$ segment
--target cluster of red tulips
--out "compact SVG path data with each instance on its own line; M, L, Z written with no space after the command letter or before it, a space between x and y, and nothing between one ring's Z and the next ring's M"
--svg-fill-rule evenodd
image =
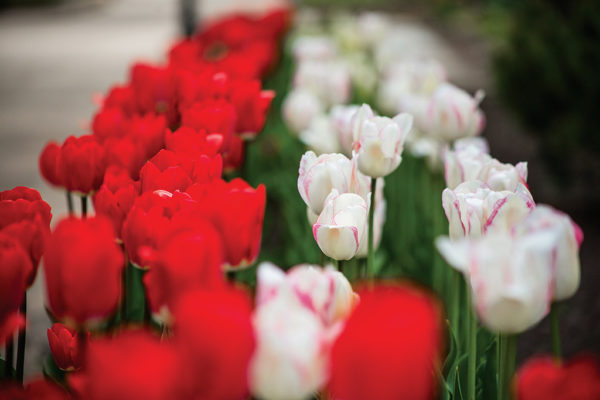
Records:
M208 24L201 32L172 46L165 65L136 64L131 68L129 82L111 87L93 119L90 134L68 138L61 144L50 142L42 151L39 161L42 176L51 184L66 189L70 215L58 222L50 233L51 209L35 190L22 187L0 193L0 344L6 344L5 375L22 382L26 316L25 292L33 282L42 254L44 259L48 311L55 323L47 333L54 361L61 370L73 372L61 387L39 379L22 388L18 385L1 385L0 398L67 398L74 395L86 399L240 398L247 392L245 371L254 343L250 318L252 308L249 294L228 284L222 270L240 269L255 262L260 248L266 193L264 185L254 188L240 178L225 182L222 173L239 169L244 159L244 142L252 139L262 130L274 92L262 89L261 79L276 66L281 39L289 24L290 10L277 10L259 18L234 16ZM131 269L141 271L148 307L136 331L123 331L130 322L122 311L117 325L114 316L128 300L127 281ZM81 195L82 213L76 217L71 196ZM92 196L96 216L87 216L87 196ZM19 332L16 367L13 371L14 335ZM171 333L177 339L161 345ZM151 326L164 328L158 336Z

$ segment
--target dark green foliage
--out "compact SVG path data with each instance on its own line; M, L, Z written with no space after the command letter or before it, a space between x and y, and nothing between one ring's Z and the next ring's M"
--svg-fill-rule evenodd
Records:
M502 98L530 130L540 137L543 154L556 175L563 178L571 174L590 169L586 159L592 161L600 152L600 137L597 133L597 112L600 105L600 45L600 2L583 0L563 1L547 1L535 0L516 3L511 8L514 22L505 47L498 52L495 61L498 89Z

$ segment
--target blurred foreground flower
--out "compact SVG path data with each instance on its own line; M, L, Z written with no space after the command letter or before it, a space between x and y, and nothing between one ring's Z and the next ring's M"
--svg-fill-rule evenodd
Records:
M442 334L442 317L440 308L430 296L418 289L404 285L385 285L359 290L360 302L349 318L345 328L333 345L329 389L332 398L349 400L376 399L431 399L436 391L436 370L440 365Z

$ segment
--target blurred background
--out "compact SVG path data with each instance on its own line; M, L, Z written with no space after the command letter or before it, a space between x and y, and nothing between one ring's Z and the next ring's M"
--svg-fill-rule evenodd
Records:
M481 88L487 93L482 105L488 124L483 134L489 141L492 155L504 162L528 161L529 165L529 185L536 202L549 204L569 213L586 235L581 249L582 281L580 290L566 305L562 318L563 349L566 357L584 351L600 352L600 268L597 261L600 257L600 142L596 122L600 104L600 1L434 0L411 1L359 0L306 0L296 5L313 7L317 13L334 13L338 11L381 10L397 14L414 41L413 46L427 46L447 68L450 81L472 93ZM51 206L55 217L66 214L64 193L48 186L39 175L37 161L39 153L48 140L60 141L72 134L84 134L97 107L93 101L94 95L127 78L129 64L137 60L161 62L170 43L197 22L231 10L254 9L276 1L99 0L0 0L0 191L21 185L36 188ZM48 350L45 330L50 324L43 308L43 279L38 278L30 295L26 375L38 374ZM549 322L545 320L519 339L518 360L537 353L551 351ZM266 225L265 255L280 258L279 262L315 261L315 250L292 249L293 244L271 239ZM255 169L250 163L250 183L264 182L259 164ZM280 101L275 101L272 115L279 114ZM249 155L252 163L260 156L258 150Z

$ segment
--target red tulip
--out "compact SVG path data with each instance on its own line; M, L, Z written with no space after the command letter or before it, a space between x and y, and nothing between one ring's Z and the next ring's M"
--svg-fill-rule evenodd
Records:
M218 100L208 100L195 103L189 108L182 110L182 126L186 126L198 130L204 130L209 133L219 133L223 135L223 148L227 149L235 128L237 118L234 107L229 102Z
M67 371L79 370L82 365L82 358L80 352L80 346L79 339L77 332L60 323L54 323L51 328L46 331L51 352L56 365L61 369ZM89 339L89 332L87 336Z
M153 400L174 399L181 398L177 395L180 378L181 369L177 362L177 356L168 342L162 342L151 333L144 331L126 331L113 338L109 338L90 341L87 349L85 366L81 375L70 376L69 382L81 399L92 400L127 400L136 399Z
M146 150L132 139L130 136L120 138L112 137L102 142L106 152L106 162L107 168L111 166L121 168L126 170L132 179L139 179L139 173L141 168L147 159L146 154Z
M349 400L370 398L382 400L393 399L432 399L435 391L436 371L440 358L441 328L441 314L438 306L432 298L418 289L407 286L390 286L377 287L359 291L360 302L349 318L345 328L333 346L332 353L330 387L332 398Z
M217 231L208 223L201 220L193 224L194 228L175 234L163 242L152 256L148 273L143 277L148 297L153 313L158 315L161 320L168 322L173 305L180 296L193 289L202 288L213 288L222 286L224 282L222 268L223 254L221 240Z
M142 116L134 115L130 121L129 130L126 135L143 150L146 159L152 158L157 153L164 147L164 136L167 125L167 121L163 115L156 115L152 113L141 115Z
M130 123L129 119L122 109L113 107L114 108L102 108L94 117L92 123L92 129L94 136L98 138L98 140L102 142L109 138L120 138L126 135Z
M175 345L179 351L182 363L179 369L181 386L185 393L184 398L223 400L248 398L248 378L247 373L249 361L255 346L255 342L251 318L252 307L249 297L246 293L238 289L229 288L215 291L193 291L183 296L175 308L175 322L174 329Z
M262 130L270 104L275 95L273 91L262 91L260 81L256 80L237 80L231 83L232 88L229 95L229 100L236 109L237 119L235 131L239 134L246 137L253 138Z
M44 257L44 265L49 309L57 319L71 327L91 324L112 314L119 304L122 272L124 261L123 253L115 241L115 235L110 221L106 217L99 216L82 220L72 217L62 220L55 229L48 243Z
M146 192L136 199L123 224L122 237L129 259L140 268L148 265L139 252L145 248L156 249L167 235L171 220L175 215L179 215L183 218L187 218L186 209L192 206L186 203L195 203L187 193L171 193L164 190L159 190L152 192Z
M169 125L176 124L178 117L175 103L173 78L171 68L155 66L148 64L138 63L133 65L130 71L130 77L134 98L138 112L142 114L149 113L166 115Z
M566 400L593 400L600 399L600 369L597 359L590 357L579 357L563 363L556 361L551 357L538 357L530 360L520 368L517 374L517 400L539 400L543 399Z
M140 172L141 191L144 192L159 190L165 190L171 192L178 190L183 191L192 184L191 174L192 172L192 165L191 160L185 159L170 151L166 150L161 150L158 154L148 161L142 168Z
M61 184L65 186L67 190L79 192L83 194L88 194L93 191L98 189L102 183L104 172L106 167L104 149L92 135L85 135L78 138L71 136L66 139L59 151L56 162L57 164L57 173ZM42 158L46 152L46 149L42 154ZM42 173L46 176L43 169Z
M223 142L223 135L218 133L207 134L205 130L196 130L189 127L183 126L175 131L167 129L165 135L165 141L166 149L178 154L194 158L202 155L213 156L220 152Z
M5 343L8 338L12 336L15 331L23 327L25 324L23 317L18 313L26 288L28 278L32 273L33 267L29 256L22 247L18 240L15 239L3 232L0 232L0 341L0 345Z
M226 172L232 172L239 169L244 161L245 152L244 141L238 136L233 136L230 143L228 150L224 153L223 158L223 167Z
M28 278L28 287L32 284L35 278L37 271L37 267L44 250L45 243L50 233L50 221L52 216L50 206L44 201L36 190L24 187L15 187L14 189L0 192L0 230L12 237L17 239L21 243L22 247L29 255L32 261L33 269Z
M45 146L40 155L39 164L40 171L43 177L51 184L57 186L64 186L63 180L58 171L58 161L60 156L61 150L60 146L55 142L51 141Z
M136 113L137 109L135 102L133 88L129 85L115 85L110 89L108 93L104 99L103 106L105 108L118 108L122 110L127 116L131 116Z
M125 219L140 191L140 183L132 180L126 171L117 167L112 166L107 169L102 187L93 197L94 208L97 215L104 215L110 219L117 234L117 237L121 237L122 226Z
M264 185L260 185L255 189L241 179L235 179L230 182L216 181L210 185L193 185L188 189L188 193L199 202L201 211L206 218L211 221L220 233L225 249L225 268L243 268L252 264L257 258L260 248L263 221L265 208L266 192Z

